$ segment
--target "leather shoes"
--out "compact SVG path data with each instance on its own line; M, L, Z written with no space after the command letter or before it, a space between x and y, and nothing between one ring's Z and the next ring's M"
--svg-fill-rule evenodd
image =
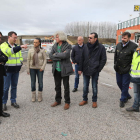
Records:
M125 102L121 101L120 102L120 106L122 109L125 105Z
M53 107L54 107L61 104L61 101L60 103L56 102L55 102L50 106Z
M128 108L126 108L126 111L133 112L139 112L139 108L137 109L135 109L132 107Z
M83 101L79 103L79 106L82 106L88 103L87 101Z
M7 109L7 108L6 104L3 104L3 111L6 111Z
M3 112L0 114L0 116L5 117L10 117L10 114Z
M11 107L12 106L15 108L19 108L19 105L16 103L11 103Z
M92 106L93 108L97 108L97 102L93 102Z
M69 109L70 106L67 102L64 107L64 111L65 110Z
M71 91L74 92L78 91L77 90L77 88L75 88Z

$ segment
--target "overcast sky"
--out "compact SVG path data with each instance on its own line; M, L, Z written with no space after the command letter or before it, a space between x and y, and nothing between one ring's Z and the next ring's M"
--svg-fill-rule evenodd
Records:
M5 36L10 31L16 31L18 35L30 35L43 34L41 35L48 34L53 34L55 31L60 30L64 30L67 23L78 21L85 21L100 22L104 21L109 22L113 22L117 24L120 21L124 21L130 19L130 15L132 15L131 19L132 18L139 17L138 12L134 12L134 5L140 5L140 0L0 0L0 30Z

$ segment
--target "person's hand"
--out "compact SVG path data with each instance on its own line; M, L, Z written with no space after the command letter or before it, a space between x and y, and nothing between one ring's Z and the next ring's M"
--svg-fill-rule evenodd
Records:
M81 75L82 73L82 71L78 71L78 74Z
M41 72L44 70L40 69L40 73Z
M27 45L29 44L24 44L26 45L21 45L21 48L27 49L28 48Z
M52 54L55 55L55 54L56 53Z
M77 63L74 64L77 65Z
M29 74L31 73L27 72L28 75L31 75Z
M62 52L65 53L67 51Z

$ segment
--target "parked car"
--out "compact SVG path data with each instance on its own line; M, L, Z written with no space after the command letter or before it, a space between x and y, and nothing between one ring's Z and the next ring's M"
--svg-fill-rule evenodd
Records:
M106 51L107 49L109 46L110 45L103 44L103 46L105 47Z
M49 58L49 54L51 51L53 44L54 46L55 40L49 39L44 39L46 40L41 40L41 47L44 48L47 55L47 63L52 63L53 61Z
M107 48L107 52L111 53L115 53L116 47L117 46L112 46Z

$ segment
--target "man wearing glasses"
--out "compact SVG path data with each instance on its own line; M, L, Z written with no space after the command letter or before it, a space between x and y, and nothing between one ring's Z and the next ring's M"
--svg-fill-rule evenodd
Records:
M15 47L12 49L8 47L6 42L4 43L0 46L0 116L5 117L10 117L10 114L4 112L2 108L2 104L3 90L3 86L4 82L3 80L3 76L6 76L6 72L4 66L8 60L8 56L9 58L12 54L13 53L19 52L21 49L22 48L27 48L27 45L24 45ZM2 34L0 31L0 43L1 41ZM9 80L10 82L10 79Z
M81 75L83 71L84 84L83 93L83 101L78 104L81 106L82 106L88 103L88 92L90 77L92 78L92 83L91 81L93 94L92 99L92 103L93 101L92 107L95 108L97 107L97 102L98 84L98 80L99 74L105 65L107 60L105 48L102 44L99 43L98 38L98 34L94 32L90 34L88 38L89 40L88 44L87 42L87 47L84 47L81 59L79 65L79 72L78 70L79 75Z
M8 42L3 42L5 43L1 44L1 49L4 54L8 57L8 60L5 65L6 75L8 76L4 76L4 82L3 99L2 97L3 103L3 111L6 111L7 109L6 103L7 103L8 98L8 94L10 86L11 86L11 106L13 106L15 108L19 108L19 106L16 102L17 87L19 75L19 72L21 68L23 59L22 57L21 50L23 48L27 49L27 45L23 45L19 46L15 44L17 39L17 34L14 32L12 31L8 33Z

